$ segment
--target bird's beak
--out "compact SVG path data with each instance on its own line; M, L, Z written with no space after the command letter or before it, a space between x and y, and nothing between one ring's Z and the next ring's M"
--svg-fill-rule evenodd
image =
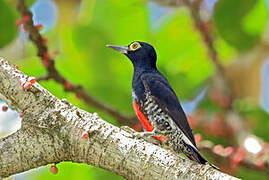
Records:
M122 53L127 54L128 53L129 47L128 46L124 46L110 45L106 45L106 46L111 48Z

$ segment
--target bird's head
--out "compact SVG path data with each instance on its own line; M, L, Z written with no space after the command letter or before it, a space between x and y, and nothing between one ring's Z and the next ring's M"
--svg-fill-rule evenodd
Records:
M107 47L109 47L124 54L131 60L133 64L135 69L139 69L146 70L156 69L156 60L157 58L156 53L154 49L150 44L143 42L136 41L127 46L123 46L107 45Z

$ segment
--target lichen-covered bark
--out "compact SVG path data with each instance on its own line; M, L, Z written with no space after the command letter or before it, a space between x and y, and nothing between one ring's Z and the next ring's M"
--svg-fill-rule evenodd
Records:
M65 100L58 99L37 83L35 83L27 90L21 87L21 82L28 77L4 59L0 57L0 98L2 98L13 108L23 113L22 128L18 131L0 140L0 177L7 177L11 175L51 163L57 163L63 161L69 161L85 163L106 169L122 176L128 179L194 179L237 179L220 172L207 165L201 165L183 158L169 151L140 139L135 138L133 134L124 131L102 120L96 113L92 114L84 111L72 105ZM86 131L91 135L86 139L81 138L82 133Z

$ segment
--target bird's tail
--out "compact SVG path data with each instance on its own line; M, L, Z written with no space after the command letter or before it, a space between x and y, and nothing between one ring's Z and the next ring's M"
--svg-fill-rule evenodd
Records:
M188 145L192 152L192 153L191 155L187 155L188 158L192 160L196 161L201 164L207 164L207 163L214 168L218 170L220 170L219 168L212 164L202 156L198 150L189 145Z

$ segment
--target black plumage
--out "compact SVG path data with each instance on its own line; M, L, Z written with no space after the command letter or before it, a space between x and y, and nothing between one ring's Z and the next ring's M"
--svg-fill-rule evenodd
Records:
M158 70L156 66L157 55L154 49L150 44L143 42L134 42L127 46L115 46L107 45L110 47L125 54L131 61L134 67L134 72L132 86L132 93L134 109L139 119L147 131L153 132L163 138L154 137L178 153L183 153L191 159L203 164L208 162L200 153L196 145L193 134L185 114L174 91L173 90L167 80Z

